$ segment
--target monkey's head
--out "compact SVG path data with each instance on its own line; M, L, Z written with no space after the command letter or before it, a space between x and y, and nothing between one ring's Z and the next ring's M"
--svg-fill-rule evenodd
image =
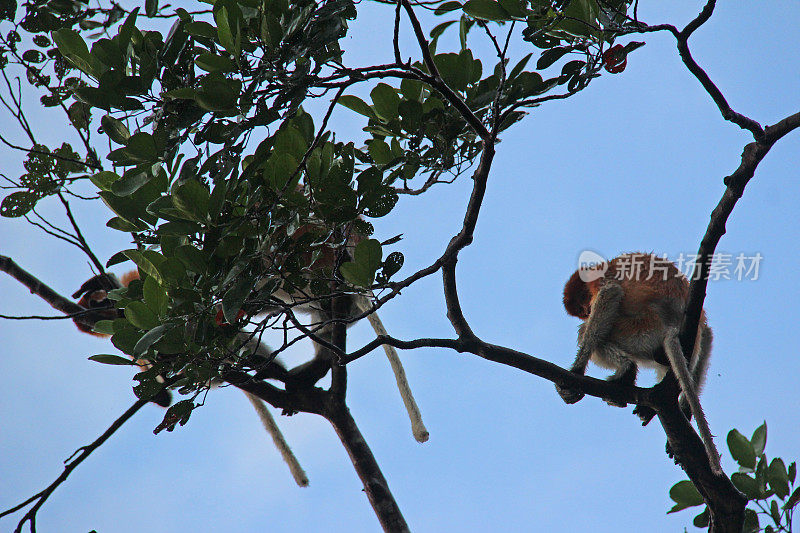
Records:
M563 295L563 304L568 314L584 320L588 318L591 311L591 292L587 283L581 279L580 270L574 272L565 285Z
M94 276L88 280L73 294L73 298L78 299L78 304L87 309L97 311L92 317L95 322L101 320L113 320L121 316L121 310L117 310L116 303L108 298L107 292L127 285L133 280L138 278L138 271L132 271L122 276L121 282L112 274L107 273ZM99 337L109 336L93 331L92 326L77 319L73 319L76 326L80 331Z

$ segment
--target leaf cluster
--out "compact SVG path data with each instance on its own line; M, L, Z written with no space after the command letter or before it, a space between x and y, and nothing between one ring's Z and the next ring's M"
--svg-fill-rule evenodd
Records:
M748 498L750 505L745 511L745 522L743 528L743 533L791 531L793 509L800 503L800 487L794 487L798 467L794 461L787 467L782 458L775 458L770 461L764 452L767 436L766 422L755 430L750 440L734 428L727 434L727 444L732 457L739 466L738 472L731 474L731 480L738 490ZM670 498L676 503L668 513L676 512L691 507L703 504L703 499L691 481L685 480L675 484L670 490ZM709 527L709 512L707 507L693 519L693 523L697 528ZM760 525L760 517L770 520L773 524Z
M354 1L217 0L204 12L168 11L173 20L168 32L150 29L149 20L169 13L154 0L128 12L114 3L106 8L67 0L28 3L23 17L0 47L1 68L24 67L30 84L44 92L43 105L63 108L84 143L85 155L79 155L67 144L56 150L37 145L28 158L26 173L0 207L3 216L23 216L41 199L66 189L74 180L89 179L112 214L107 226L133 235L135 246L112 256L107 266L131 261L141 278L113 295L125 317L97 324L121 351L152 366L137 376L136 394L146 398L161 386L157 377L177 380L174 387L195 398L227 370L256 371L262 366L237 331L252 325L254 337L270 327L296 327L296 307L339 294L387 289L404 264L402 251L388 251L399 239L381 242L373 237L372 220L391 214L402 194L461 174L496 136L549 96L565 97L582 89L600 72L602 52L622 30L629 2L485 0L440 2L434 14L448 19L431 30L422 60L361 67L347 67L341 43L358 11ZM364 117L365 142L348 132L342 141L326 124L335 105L347 108ZM535 49L512 63L494 36L511 22L522 25L521 37ZM476 36L489 37L498 49L492 67L473 53L468 40ZM447 28L458 28L460 49L436 51ZM333 98L323 121L315 120L307 110L323 95ZM186 421L192 409L169 413L168 429ZM351 86L370 83L368 101L350 93ZM107 153L89 138L96 131L109 146ZM275 296L278 291L300 296L291 304ZM103 356L94 360L115 364L120 361ZM487 140L476 121L495 137ZM220 308L226 323L216 320Z

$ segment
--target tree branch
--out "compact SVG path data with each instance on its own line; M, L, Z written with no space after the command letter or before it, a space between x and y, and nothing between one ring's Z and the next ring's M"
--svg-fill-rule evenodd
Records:
M729 176L724 179L726 189L711 215L709 224L700 245L694 267L696 274L691 282L681 333L681 343L684 353L692 353L696 333L706 294L710 268L710 261L721 238L726 232L726 223L738 200L743 194L745 187L752 178L758 165L777 141L800 126L800 111L789 116L772 126L767 126L761 140L750 143L743 150L739 167Z
M86 309L71 300L64 297L39 280L34 276L21 268L9 257L0 255L0 271L5 272L17 280L28 288L32 294L35 294L44 300L55 309L69 315L73 315L78 316L85 315Z
M363 484L365 493L385 532L397 533L410 532L409 528L382 472L372 452L345 404L338 401L328 401L323 416L331 423L345 448L360 479Z
M636 22L635 27L630 33L647 33L659 31L668 31L675 37L679 54L686 67L698 80L717 106L725 120L733 123L751 132L756 140L762 139L764 131L760 124L754 120L733 110L720 90L713 82L705 71L694 59L689 48L688 39L694 32L710 18L715 7L715 0L709 0L695 19L689 22L685 28L680 31L674 26L670 24L663 24L650 26L645 24Z
M90 444L82 447L77 457L73 456L66 460L64 470L55 481L43 490L21 503L1 513L0 518L11 514L23 508L32 502L37 501L26 513L22 518L15 529L15 533L20 532L25 523L29 521L31 530L35 532L36 515L38 511L51 495L69 476L73 470L87 458L109 438L142 407L150 401L149 399L139 399L118 418L103 434ZM162 390L166 389L166 385Z

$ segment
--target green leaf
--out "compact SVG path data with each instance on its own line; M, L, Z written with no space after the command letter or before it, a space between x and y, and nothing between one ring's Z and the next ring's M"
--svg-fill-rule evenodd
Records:
M694 517L693 522L693 526L700 528L707 528L710 522L710 515L707 505L702 512Z
M498 2L491 0L468 0L463 6L463 11L474 18L493 21L511 20L511 16Z
M212 111L226 111L230 114L235 111L236 105L241 87L240 81L226 79L221 73L210 73L201 81L201 90L196 93L194 97L195 101L203 108Z
M217 26L217 32L219 39L219 41L225 49L235 57L238 57L240 51L237 46L238 37L238 28L234 28L231 24L227 7L222 7L221 9L215 10L214 15Z
M152 367L135 375L133 379L139 382L139 384L133 387L133 391L137 398L145 400L149 400L165 387L159 381L156 367Z
M759 456L763 453L765 448L767 436L767 426L765 420L754 432L750 440L752 446L756 455Z
M112 217L106 224L106 226L112 229L128 233L133 232L139 231L141 229L135 225L120 217Z
M744 522L742 528L742 533L758 533L761 529L759 523L758 515L753 509L746 508L744 512Z
M114 321L112 320L101 320L96 322L93 328L93 331L99 333L109 335L114 335L114 325L113 327Z
M667 512L672 513L691 507L700 505L704 503L701 495L691 481L687 480L683 480L672 486L669 492L670 498L677 504Z
M15 18L16 11L18 6L16 0L4 0L0 5L0 20L7 20L13 22Z
M157 151L155 142L153 136L144 132L138 132L129 138L124 152L136 162L155 162L157 159Z
M201 274L205 272L207 268L207 264L203 253L193 245L181 245L175 251L175 257L179 260L190 270L196 273Z
M555 47L544 51L539 58L537 62L537 69L544 69L550 66L566 54L574 49L570 46L566 46L564 47Z
M460 9L463 6L460 2L453 0L442 3L435 9L434 14L438 16L454 10Z
M288 190L294 190L294 185L300 180L300 173L295 173L298 166L297 160L291 155L285 152L281 152L273 155L268 161L264 170L264 177L267 182L274 189L280 191L287 187L287 182L293 175L295 183L288 185Z
M201 228L197 223L181 220L175 221L165 222L158 227L158 233L161 235L192 235L199 232Z
M102 73L104 69L98 67L97 61L93 59L86 44L80 34L74 30L66 28L62 28L52 33L52 38L62 55L82 71L97 78Z
M756 466L756 455L753 446L748 439L737 430L733 428L728 434L727 439L727 443L732 456L741 466L752 469Z
M136 327L141 330L149 330L159 324L158 318L154 312L143 302L139 301L134 301L125 306L125 318Z
M280 153L286 153L298 160L302 158L308 148L308 144L300 131L296 127L291 126L282 128L275 136L274 141L274 151Z
M152 345L162 338L167 330L172 325L162 324L153 328L142 336L133 348L133 355L138 358L145 354Z
M144 301L149 309L158 316L163 316L167 313L168 296L164 290L153 277L147 277L144 282L142 287Z
M154 435L166 429L169 432L173 431L177 423L182 426L188 422L192 411L195 407L192 400L182 400L177 402L167 410L162 421L154 430Z
M396 273L401 269L404 262L404 257L402 253L396 251L389 254L383 264L382 274L388 279Z
M442 77L446 83L456 90L465 90L471 78L472 70L471 61L467 62L464 57L459 54L451 53L444 53L434 56L434 61Z
M785 465L782 459L778 458L774 458L767 469L766 475L769 485L778 497L782 499L786 498L790 494L789 480Z
M236 70L236 67L232 61L227 57L209 53L204 53L199 55L195 59L195 63L199 68L208 72L231 72Z
M430 36L431 40L437 40L448 27L456 22L455 20L450 20L452 21L447 21L437 25L430 32Z
M17 191L5 197L0 205L0 216L11 218L21 217L30 211L35 205L39 197L32 192L26 191Z
M196 37L206 38L214 40L218 37L217 29L212 25L206 22L200 21L185 23L184 28L187 33Z
M340 267L340 271L347 281L357 286L368 287L374 282L376 271L381 264L382 251L380 242L374 239L368 239L359 243L356 247L354 253L354 261L343 263Z
M744 473L737 472L731 475L731 480L735 487L751 500L759 499L761 495L756 480L752 477Z
M786 502L783 507L783 509L791 509L797 505L800 501L800 486L794 490L792 494Z
M154 17L158 12L158 0L145 0L145 12L148 17Z
M192 100L196 99L197 95L197 90L193 88L189 87L184 87L169 91L163 94L167 97L178 99L188 99Z
M101 123L103 130L110 139L116 143L122 145L126 144L130 138L130 134L128 129L123 122L114 118L109 115L104 115L101 119Z
M375 239L366 239L358 244L355 249L354 256L355 262L365 266L373 271L377 269L380 266L382 257L382 248L380 242Z
M163 263L163 256L160 261L156 256L159 255L155 252L146 253L138 250L125 250L122 253L134 262L140 270L153 277L161 284L162 276L154 261L159 265Z
M594 32L595 23L599 9L595 0L571 0L564 10L565 19L559 23L558 27L574 35L583 36L591 36Z
M125 174L121 179L115 180L111 186L111 192L120 197L128 196L140 189L155 177L147 170L139 172L134 171L126 172Z
M186 270L182 262L175 258L167 258L158 268L164 281L165 285L174 287L182 284L182 282L186 280L187 275Z
M131 42L136 21L140 7L138 7L133 8L120 27L117 39L118 45L122 51L126 52Z
M779 524L781 520L781 513L778 504L777 500L772 500L770 506L770 514L773 520L777 524Z
M533 53L529 53L520 60L511 70L508 75L508 79L512 80L518 76L524 69L531 57Z
M371 285L371 281L368 271L360 265L354 262L345 262L340 267L340 272L345 279L350 283L356 286L364 287L368 287Z
M373 139L369 144L369 153L375 163L379 165L383 165L389 163L392 159L391 149L387 143L381 139Z
M106 264L106 267L110 267L127 261L130 259L122 252L118 252L113 255L109 259Z
M511 15L515 17L523 17L527 16L527 1L523 0L499 0L500 5Z
M126 221L138 227L140 232L146 228L146 222L142 219L147 219L147 214L141 211L142 206L131 199L136 195L122 198L117 196L111 192L105 191L98 193L104 202L113 212Z
M255 285L255 281L251 277L243 276L224 294L222 301L222 308L224 317L229 324L236 324L238 313L242 308L245 300L249 295Z
M132 360L115 355L109 354L98 354L88 357L89 360L95 361L103 364L116 365L136 365Z
M104 170L93 174L88 178L94 183L96 187L102 191L111 191L111 184L119 179L119 175L113 172L109 172L108 170Z
M351 95L344 95L339 98L338 103L360 114L377 120L378 118L374 110L359 97Z
M190 179L175 189L172 194L173 203L177 209L192 216L194 218L199 221L205 220L208 213L210 194L207 188L197 180Z

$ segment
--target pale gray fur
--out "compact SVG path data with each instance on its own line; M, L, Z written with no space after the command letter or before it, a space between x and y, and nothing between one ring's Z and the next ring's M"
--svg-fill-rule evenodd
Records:
M586 367L593 353L609 334L616 320L620 304L624 295L622 287L615 283L606 283L598 292L592 304L592 309L589 317L579 330L579 352L571 368L573 372L585 373ZM603 309L602 314L595 311L599 309Z
M411 422L413 436L417 442L424 443L429 439L429 433L422 420L420 411L411 391L405 372L396 350L392 345L384 344L384 350L393 372L400 394L408 415ZM373 312L367 317L376 334L388 336L387 332L376 312ZM370 310L371 304L369 300L365 297L357 297L356 304L359 310L363 312Z
M697 380L691 375L684 355L681 348L678 327L668 327L664 343L665 351L683 392L682 400L688 403L695 420L713 471L718 474L722 473L720 456L713 442L713 438L699 400L695 384ZM693 367L697 368L701 363L699 357L693 357ZM708 326L701 326L703 330L708 330ZM696 352L702 347L696 347ZM709 357L706 357L706 364ZM710 348L710 340L708 344Z
M249 393L245 392L245 394L253 406L267 432L271 436L274 443L284 461L287 465L297 485L301 487L306 487L309 483L308 477L292 451L277 425L274 418L269 411L265 403L259 398Z

